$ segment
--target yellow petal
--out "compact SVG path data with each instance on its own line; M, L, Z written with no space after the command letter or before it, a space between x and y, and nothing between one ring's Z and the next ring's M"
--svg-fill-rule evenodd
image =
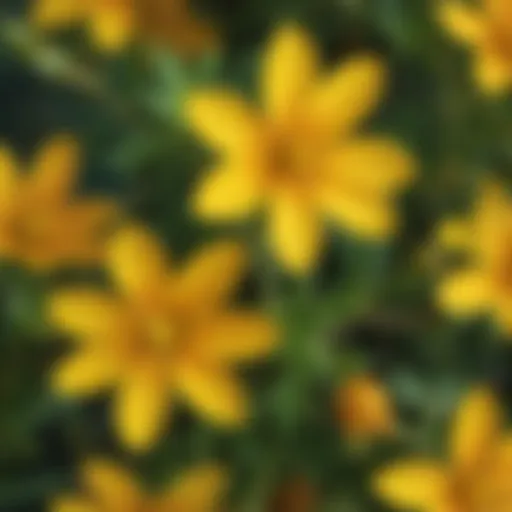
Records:
M480 52L475 56L474 71L475 81L483 92L490 95L498 95L504 93L512 85L512 68L503 56L487 52Z
M116 205L112 200L104 198L93 198L74 203L68 210L68 214L74 224L79 231L85 233L107 227L109 222L113 220L118 213L118 209Z
M300 27L295 25L286 25L276 32L271 39L264 55L262 70L262 87L263 105L271 117L279 119L285 118L290 115L294 108L300 106L305 94L309 92L316 75L318 64L317 52L312 41Z
M85 341L93 341L103 339L108 335L112 333L122 320L122 309L114 298L97 290L84 288L75 288L54 293L48 300L48 316L53 323L63 330L78 336Z
M437 299L440 307L455 316L468 316L477 315L485 312L491 305L491 294L489 278L478 271L468 270L462 270L454 273L443 281L440 285L437 291Z
M167 271L167 262L161 245L157 239L148 229L138 225L129 225L112 237L107 250L107 266L114 280L121 291L131 298L147 297L156 291L166 279Z
M97 503L101 505L101 509L110 510L120 510L129 511L134 510L141 504L142 498L138 485L127 471L115 464L109 461L100 459L93 459L86 462L82 470L82 481L88 491Z
M80 350L58 362L52 372L52 384L54 389L58 392L67 396L78 397L94 395L111 387L115 384L119 374L118 363L112 360L105 351L88 349Z
M232 93L225 91L215 92L198 92L191 95L185 105L185 114L192 127L205 142L218 150L226 150L231 153L242 154L249 150L256 141L260 130L259 121L255 113L242 98Z
M318 86L313 95L311 107L311 114L318 124L329 130L339 130L348 131L363 120L376 108L384 93L386 77L385 68L379 59L366 55L358 55L343 63Z
M215 50L219 45L219 35L207 21L197 17L193 8L187 0L175 0L171 3L164 0L137 2L138 30L144 39L177 53L179 57L188 58L199 56L210 50Z
M32 18L35 24L41 27L50 29L68 25L84 18L86 14L86 6L85 2L71 2L68 0L35 0L32 12Z
M453 463L460 471L475 469L500 435L502 412L491 391L486 388L477 388L467 395L462 401L458 408L453 422L451 442L451 455Z
M512 6L508 0L483 0L482 2L486 11L486 14L492 18L492 21L497 24L503 29L510 28L512 25Z
M128 377L119 387L115 398L114 417L114 425L120 439L126 447L134 451L140 452L148 450L156 443L165 426L170 406L170 393L157 375L149 369L145 371L139 371Z
M506 290L503 294L501 294L497 301L494 312L494 318L496 323L499 327L504 333L512 333L512 299Z
M279 338L276 326L270 319L260 314L247 312L239 312L223 315L205 327L205 331L195 343L198 343L197 350L213 360L228 361L240 361L256 359L266 356L277 347Z
M378 194L388 194L397 191L410 183L414 176L414 163L410 154L399 144L391 139L379 138L359 138L351 141L341 147L332 158L330 171L338 182L348 188L365 193Z
M98 199L83 201L69 206L58 223L58 234L56 242L56 252L58 251L62 265L69 265L86 264L92 262L103 262L105 255L107 240L117 216L117 209L111 201Z
M131 40L133 36L135 27L134 8L129 0L124 2L116 2L110 6L101 2L99 4L89 21L91 34L94 41L99 48L107 52L116 52L122 50Z
M452 250L462 250L469 249L473 242L473 238L475 235L471 221L469 220L458 218L446 219L441 223L436 231L435 236L436 243L440 245L442 248Z
M219 221L239 220L245 218L256 210L260 203L262 183L258 172L241 162L237 164L230 162L220 165L210 171L200 184L192 200L193 210L198 216L206 220Z
M438 17L441 24L451 36L461 43L473 45L481 42L485 35L486 27L486 21L484 12L458 0L447 0L440 3Z
M292 194L283 193L276 196L269 207L268 230L268 241L271 251L286 269L297 274L304 274L311 270L317 262L321 251L323 232L321 221L317 213L306 200L299 198Z
M227 427L240 426L246 419L248 414L246 397L236 380L225 371L210 367L198 365L188 361L183 361L177 365L175 376L177 389L192 408L207 421Z
M512 214L512 204L508 193L501 184L491 181L486 181L480 188L480 193L475 207L473 233L472 240L477 259L486 268L494 268L502 262L504 246L506 247L503 242L509 235L510 231L510 225L508 220Z
M326 187L319 192L319 202L326 216L345 230L360 238L378 241L385 240L391 237L396 232L398 221L396 211L389 201L378 198L373 194L357 194L352 191L337 187Z
M17 175L18 169L18 165L15 157L8 147L2 145L0 148L0 214L4 214L9 211L15 200L18 192L18 188L19 180Z
M175 481L171 484L170 488L159 502L159 506L158 510L164 512L168 510L182 510L188 512L210 512L218 509L220 505L227 488L228 481L226 473L218 467L213 465L204 465L185 472Z
M29 201L32 197L36 200L43 200L50 203L55 202L62 202L67 199L75 186L80 160L80 150L77 142L72 138L65 135L52 138L43 145L37 154L33 163L33 169L32 173L28 178L28 187Z
M98 508L91 503L85 500L76 497L70 496L65 496L55 500L50 506L50 512L100 512Z
M447 478L442 468L436 463L426 460L407 460L392 464L378 472L373 481L375 492L384 502L399 509L409 509L421 511L435 510L436 503L440 503L447 486Z
M170 293L175 296L177 301L186 307L194 309L212 309L225 303L233 294L236 290L246 269L247 263L246 253L238 243L226 241L213 243L198 250L183 267L175 279L171 279L171 286Z

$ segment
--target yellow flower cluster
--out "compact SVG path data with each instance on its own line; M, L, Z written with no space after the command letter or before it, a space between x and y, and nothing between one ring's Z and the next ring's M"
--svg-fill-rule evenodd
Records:
M233 297L250 256L238 241L220 241L196 251L187 262L171 261L155 233L135 222L124 222L111 200L73 198L80 153L75 141L68 136L51 139L40 150L28 173L20 172L21 166L7 148L0 148L0 254L39 271L93 263L107 270L109 287L76 286L53 291L48 299L48 318L73 344L72 351L54 366L51 377L53 387L58 394L82 399L108 390L113 396L112 425L123 446L134 451L150 450L163 436L177 405L185 404L206 421L222 427L240 427L250 416L249 401L236 374L237 365L267 356L278 348L280 336L277 322L268 315L234 305ZM375 55L358 54L328 71L322 69L318 47L300 27L291 24L276 31L262 57L259 108L230 90L196 91L187 99L184 115L191 128L216 154L216 162L198 184L190 200L192 212L202 220L216 223L241 222L260 213L264 220L266 246L284 269L299 277L316 269L330 225L366 240L385 242L399 229L398 195L416 178L414 160L402 145L388 136L364 134L362 127L384 96L387 77L385 64ZM375 491L389 504L429 512L487 512L501 499L512 504L512 487L507 477L512 467L512 444L501 432L499 409L488 390L475 390L461 406L454 423L449 465L419 459L396 463L376 476ZM466 267L443 280L437 295L442 308L456 315L490 313L502 329L512 331L512 201L498 184L485 184L473 216L449 221L440 230L439 243L466 252ZM136 37L145 37L195 52L214 42L217 37L191 14L183 0L168 2L153 0L38 0L35 4L35 22L44 27L57 27L84 22L96 44L107 51L120 50ZM85 465L82 477L83 495L63 497L54 503L55 512L86 512L130 510L203 512L219 508L227 478L218 468L206 466L190 472L156 498L147 496L127 473L108 462L95 460ZM499 92L512 84L512 4L505 0L486 0L481 10L452 0L442 4L440 18L451 34L474 50L476 80L486 91ZM346 434L353 439L394 434L396 417L388 394L380 382L364 373L344 382L336 393L336 412Z

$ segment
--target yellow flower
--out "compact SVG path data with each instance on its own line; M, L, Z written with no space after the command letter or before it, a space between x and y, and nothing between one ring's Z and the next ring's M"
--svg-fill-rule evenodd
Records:
M173 512L181 511L188 512L212 512L220 510L221 502L227 486L227 478L223 471L213 465L205 465L189 470L170 484L168 488L156 496L149 495L143 491L131 475L122 468L106 460L92 460L85 464L81 473L80 483L83 494L63 496L55 500L50 507L51 512Z
M495 512L512 510L512 482L509 477L512 466L511 436L502 431L501 424L502 413L492 394L486 388L479 388L474 390L464 399L456 412L449 445L450 457L448 462L439 462L422 458L415 458L398 461L379 471L374 480L376 492L384 501L400 510L423 512Z
M509 332L512 330L512 259L512 234L512 202L505 190L497 184L489 183L482 187L482 191L473 214L466 219L450 219L441 225L438 236L441 245L462 251L467 257L467 262L463 268L455 271L443 280L438 289L438 300L442 308L457 317L465 317L484 313L491 314L502 329Z
M476 5L471 5L460 0L446 0L440 2L439 18L441 23L452 37L463 45L471 49L474 56L473 73L475 80L482 90L491 94L503 92L512 85L512 5L509 0L479 0Z
M19 172L21 166L8 148L4 146L0 147L0 257L19 261L36 270L47 270L62 265L97 262L104 256L105 230L115 211L112 203L106 200L76 200L71 196L76 181L79 161L79 151L76 142L68 137L60 136L52 139L42 146L33 164L31 172L27 175Z
M199 134L220 153L221 159L200 185L193 199L193 208L198 215L209 221L231 221L245 218L259 209L264 208L268 222L268 244L279 260L290 270L300 273L309 270L317 261L324 237L323 216L357 235L371 239L385 239L396 229L396 216L393 199L399 189L409 182L413 174L411 159L401 146L387 137L367 137L357 134L358 127L377 105L383 93L386 72L379 60L368 55L356 55L327 75L320 74L318 57L314 43L297 27L289 26L277 31L264 55L261 76L261 91L264 114L259 114L235 94L227 91L206 91L193 94L186 106L186 115Z
M368 439L376 436L389 435L395 430L395 415L389 396L383 384L370 375L363 374L352 377L342 384L337 393L337 410L343 430L353 439Z
M181 53L190 54L199 53L217 44L216 35L210 26L196 17L191 11L188 0L35 0L35 4L33 16L36 24L46 29L54 29L85 22L91 38L99 49L109 52L120 51L136 38L159 44L167 45Z
M143 450L151 447L162 433L167 417L176 402L185 401L205 419L223 426L238 426L248 415L246 398L231 367L236 363L260 358L273 350L277 342L276 329L266 316L248 310L229 308L228 301L244 269L244 255L238 246L228 242L215 244L200 251L185 265L168 268L162 249L152 235L141 227L129 226L119 232L112 240L106 264L119 293L113 294L93 289L73 289L57 292L50 302L50 314L58 326L76 337L77 349L54 369L53 382L57 391L70 396L85 396L115 387L113 419L115 429L123 442L130 448Z

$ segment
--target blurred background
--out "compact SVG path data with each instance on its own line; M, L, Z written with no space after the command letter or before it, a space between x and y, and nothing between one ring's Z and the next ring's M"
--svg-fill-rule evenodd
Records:
M443 454L447 421L460 396L476 381L490 381L506 405L510 405L512 351L484 321L453 323L435 308L432 285L449 263L429 243L439 218L466 211L474 195L474 185L485 172L509 182L512 166L510 101L484 98L472 83L468 71L468 56L437 27L432 0L191 0L180 23L162 15L154 37L135 42L114 55L98 52L80 26L44 33L30 20L31 0L0 0L0 138L28 163L40 142L57 133L74 133L84 148L81 189L113 196L130 215L147 223L177 255L186 255L195 246L219 234L191 218L186 207L187 197L211 156L184 125L180 108L187 93L197 86L229 85L255 100L260 55L271 32L286 20L300 21L320 45L327 66L358 50L373 50L389 64L391 80L388 96L368 127L401 139L417 159L420 177L401 202L406 224L399 238L386 248L356 241L340 233L331 233L318 273L305 283L292 279L255 247L252 267L241 292L241 300L274 308L286 330L283 353L243 371L255 407L254 421L238 434L218 431L184 412L176 416L171 432L147 455L135 457L121 449L108 425L107 398L78 403L54 397L47 385L48 370L64 349L43 316L44 291L69 279L98 280L96 269L36 275L14 262L3 261L0 266L0 512L35 512L45 510L49 499L73 485L77 464L90 454L108 455L137 470L150 489L190 465L210 458L227 466L233 480L230 499L234 512L385 511L373 498L368 481L373 470L392 457L413 452ZM355 442L348 435L337 400L339 388L350 376L369 373L384 387L393 411L394 432ZM253 244L249 227L236 233Z

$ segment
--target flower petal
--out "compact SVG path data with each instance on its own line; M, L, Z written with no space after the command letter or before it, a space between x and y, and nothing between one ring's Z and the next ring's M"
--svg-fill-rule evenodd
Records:
M58 392L66 396L79 397L94 395L112 387L116 382L119 375L119 371L118 364L109 357L107 352L96 349L84 349L78 351L72 355L65 358L57 363L51 375L53 388Z
M130 225L122 229L112 237L107 250L107 266L117 285L126 296L132 299L144 298L156 292L167 277L167 261L161 245L157 239L148 229L138 225Z
M512 85L512 69L503 57L494 53L488 52L478 52L475 57L473 72L476 82L484 93L491 95L498 95L503 93Z
M193 128L204 141L215 149L228 151L237 154L243 154L257 141L260 124L256 114L247 104L244 100L235 94L227 91L219 91L215 92L197 92L191 95L185 105L185 115Z
M97 506L93 504L88 501L75 497L71 496L64 496L53 501L53 502L50 506L50 512L100 512Z
M35 0L32 12L32 18L37 25L41 27L50 29L65 26L80 20L84 18L86 14L86 4L83 2L69 2L69 0Z
M202 55L209 50L216 50L219 46L219 35L211 24L197 15L188 1L181 0L170 2L163 0L146 2L136 2L136 11L138 16L137 25L138 31L144 39L170 49L180 57L185 58L196 57Z
M470 316L485 313L491 304L491 292L489 279L479 271L469 270L462 270L454 273L443 281L440 285L437 292L437 299L440 307L455 316Z
M343 186L365 193L387 195L401 189L410 183L414 177L414 163L410 154L398 143L390 139L373 137L357 139L350 141L341 147L332 157L329 170L333 180L335 180Z
M495 268L502 262L504 245L503 240L509 236L510 230L510 225L508 220L512 214L512 207L509 194L501 184L491 181L486 181L480 188L480 193L476 203L474 217L474 222L471 240L476 254L477 261L485 268Z
M77 226L80 231L86 232L104 227L118 215L118 209L114 201L106 198L93 198L84 200L72 205L69 209L69 215L72 219L73 223Z
M203 219L216 221L239 220L245 218L256 210L261 200L262 184L258 172L241 162L237 164L230 162L219 165L204 178L192 199L192 204L194 212Z
M343 190L343 187L324 187L319 194L319 202L326 216L342 228L362 238L377 241L386 240L395 233L398 222L396 209L386 200L376 198L374 194L356 194L348 190Z
M447 486L447 478L442 468L434 462L426 460L407 460L392 464L379 471L374 479L374 488L377 495L386 503L396 508L420 510L425 511L436 510L435 504L441 502Z
M60 328L72 334L79 336L81 340L94 342L96 340L103 339L114 331L122 320L122 309L115 299L107 294L94 289L81 288L75 288L58 292L50 296L48 303L49 318Z
M299 26L287 25L276 32L271 39L264 55L262 70L262 93L264 107L270 116L277 119L283 119L290 115L291 111L303 101L304 94L308 93L317 74L318 60L316 49L312 41L308 36Z
M493 22L506 29L510 29L510 23L512 19L512 6L508 0L483 0L482 2L485 9L487 15L491 17Z
M279 339L277 329L270 319L261 314L246 312L237 312L221 316L213 322L205 326L205 330L196 342L198 351L200 350L203 355L214 360L227 361L241 361L257 359L266 356L277 347Z
M268 220L269 226L268 239L269 247L278 260L290 271L297 274L303 274L311 270L317 262L321 251L323 231L321 221L315 210L310 206L309 202L298 197L293 194L282 193L275 196L269 207L269 216Z
M246 419L248 414L246 397L236 380L225 371L216 368L198 364L188 361L183 361L176 366L175 380L177 389L192 408L206 420L226 427L240 426Z
M33 170L28 179L28 200L38 200L61 203L66 201L75 186L80 162L80 149L76 140L66 135L60 135L53 138L44 143L37 154L32 165Z
M140 452L150 449L157 441L165 426L170 406L170 394L164 383L156 374L149 369L141 370L129 376L119 387L115 398L114 417L114 426L121 440L126 447L134 451Z
M481 42L485 35L486 25L485 14L478 9L470 6L458 0L448 0L441 2L438 13L439 22L451 36L461 43L473 45Z
M486 388L477 388L470 392L462 401L457 410L452 427L451 446L451 456L454 465L461 471L475 469L483 457L498 439L502 423L502 412L491 391Z
M376 108L384 93L386 77L385 68L379 59L368 55L358 55L343 63L331 74L323 80L314 92L311 107L311 114L318 124L330 132L338 130L349 131L362 121Z
M189 512L210 512L218 509L228 486L228 481L226 473L218 467L213 465L205 465L187 471L178 477L177 481L172 482L170 488L159 502L159 509L163 512L169 510L181 510Z
M135 24L135 17L134 8L129 1L123 4L119 2L110 5L100 2L89 21L92 38L99 48L107 52L116 52L122 50L131 40L134 34Z
M184 266L175 279L171 279L171 285L170 294L181 304L186 308L191 308L197 310L210 310L223 304L232 296L240 282L247 265L246 253L238 243L227 241L223 242L216 242L206 246L197 251Z
M136 482L129 473L119 466L109 461L100 459L94 459L86 462L82 470L82 479L85 486L95 500L101 505L101 509L110 510L134 510L142 503L142 497L141 492Z
M499 328L505 333L512 333L512 299L507 290L498 296L494 312L494 319Z
M9 211L9 210L16 198L18 190L19 180L17 175L18 169L18 164L15 156L7 146L2 145L0 148L0 215L2 215Z
M107 239L117 215L117 209L112 202L105 200L89 200L74 204L67 208L59 221L54 242L61 259L61 264L84 264L92 262L102 262L105 256Z
M451 250L466 250L470 249L471 245L474 241L472 237L474 237L473 224L470 220L461 218L450 218L441 222L435 233L435 241L441 248Z

